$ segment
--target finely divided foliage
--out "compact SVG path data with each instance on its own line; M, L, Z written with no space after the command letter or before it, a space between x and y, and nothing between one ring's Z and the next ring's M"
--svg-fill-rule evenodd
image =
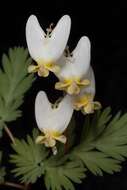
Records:
M102 176L104 171L110 174L120 171L121 167L120 165L121 163L127 155L127 113L120 117L120 113L116 114L116 116L112 118L110 108L106 108L104 111L98 111L92 119L91 116L86 116L84 125L81 134L81 138L79 143L77 146L73 146L75 142L73 138L73 134L72 130L68 130L68 140L71 141L71 146L68 147L69 149L68 153L64 154L64 144L62 147L62 152L61 150L61 146L58 146L58 155L52 157L48 150L41 146L35 144L35 140L37 135L37 130L35 135L31 138L29 135L27 138L27 143L23 140L17 140L16 145L12 145L16 153L11 156L11 162L16 164L16 169L12 170L14 174L15 172L15 176L19 176L22 182L30 182L32 183L36 181L36 179L42 175L44 175L44 179L47 190L62 190L62 188L68 190L73 190L74 186L72 182L81 183L81 180L86 177L86 170L91 171L94 175L98 175ZM75 124L74 120L72 119L73 127L70 123L70 125L75 131L75 127L73 128Z
M121 168L120 164L122 160L123 162L126 156L127 158L127 113L120 117L120 113L118 113L113 119L111 115L111 109L107 107L104 111L96 113L92 120L89 116L86 117L86 121L84 125L84 127L81 138L81 142L77 147L76 146L72 152L72 157L76 157L77 159L81 159L84 164L93 174L98 175L103 175L103 171L104 171L111 174L114 172L119 172Z
M31 86L34 79L33 75L28 75L28 70L27 72L28 65L30 65L32 61L28 56L28 52L26 49L18 47L18 48L9 49L9 51L8 56L4 54L2 58L2 69L0 69L0 120L2 120L4 122L9 122L15 120L20 116L21 116L21 110L19 110L19 108L23 102L24 94L30 87Z
M47 189L52 189L57 190L62 189L63 186L67 190L71 189L75 189L71 181L78 183L81 183L82 178L86 177L85 176L85 170L86 170L81 162L76 160L70 161L69 160L68 156L64 156L60 154L55 155L57 156L52 156L49 154L49 150L44 147L45 146L35 144L35 140L39 131L35 130L33 132L32 138L29 136L27 136L27 141L21 140L20 142L17 138L16 143L16 145L12 145L13 148L16 153L16 154L11 155L11 163L15 164L16 168L12 170L12 173L14 173L16 177L20 177L20 181L22 182L29 183L35 183L38 177L39 177L44 174L44 179ZM56 176L57 173L57 178Z
M12 145L13 148L17 154L11 155L11 163L12 163L16 164L16 168L13 170L12 171L13 174L14 172L16 177L20 176L21 177L20 180L21 182L30 183L35 183L38 177L40 177L44 172L44 161L47 157L48 155L48 151L46 151L44 147L40 145L35 144L35 142L33 139L38 133L37 131L33 131L33 138L31 138L28 134L27 138L27 142L24 140L20 140L16 139L16 145Z

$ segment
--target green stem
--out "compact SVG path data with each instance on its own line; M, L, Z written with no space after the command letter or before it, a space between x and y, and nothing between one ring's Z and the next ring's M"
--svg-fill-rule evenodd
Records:
M12 182L9 182L7 181L1 184L0 185L2 186L6 186L11 187L22 190L30 190L30 186L31 188L30 184L27 184L23 185Z
M10 139L11 139L12 143L16 145L14 137L12 133L5 123L3 124L4 128L5 132L6 132Z
M16 188L22 190L27 190L26 187L26 186L19 184L18 184L11 182L4 182L2 185Z

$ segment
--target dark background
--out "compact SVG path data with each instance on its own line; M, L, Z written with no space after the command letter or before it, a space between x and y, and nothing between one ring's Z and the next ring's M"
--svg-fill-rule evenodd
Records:
M127 111L127 39L127 5L122 1L113 3L106 1L99 2L85 1L58 1L54 0L52 1L30 2L22 2L22 1L9 4L9 2L2 3L0 7L0 58L3 52L7 53L9 47L20 46L26 47L25 32L25 25L28 18L31 14L35 14L38 18L43 28L47 28L51 22L55 23L65 14L70 14L72 21L72 25L71 34L69 40L69 45L71 50L75 47L81 36L85 35L89 37L91 41L91 63L95 72L97 92L96 93L96 99L102 103L103 107L111 106L114 114L117 110ZM56 94L53 88L53 85L57 79L52 75L50 75L50 79L38 79L34 84L31 90L25 97L25 102L22 108L24 114L22 119L20 119L15 123L10 124L15 135L22 137L27 132L34 126L36 125L34 117L34 100L36 95L39 90L46 90L51 101L54 101L61 93ZM123 190L127 189L127 163L124 163L122 171L111 176L104 173L104 177L96 177L91 174L89 174L82 185L76 187L76 189L87 190L105 190L116 189ZM42 189L41 180L39 180L37 185L34 186L34 188L38 186L38 189ZM4 143L6 148L7 139L5 139ZM18 126L18 135L17 132L17 128Z

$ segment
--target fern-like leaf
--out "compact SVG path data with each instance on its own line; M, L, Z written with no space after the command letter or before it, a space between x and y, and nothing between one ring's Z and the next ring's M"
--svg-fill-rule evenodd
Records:
M59 166L56 159L55 162L56 165L53 164L53 165L49 162L47 165L45 162L46 168L46 170L44 178L45 183L47 190L63 190L61 189L69 190L73 190L75 189L73 183L71 182L80 183L81 183L83 178L87 177L86 176L85 173L86 169L85 169L80 161L76 160L72 161L68 161L68 160L64 162L64 163L60 165L59 163ZM61 159L62 161L62 158Z
M11 172L15 174L15 177L19 177L21 182L26 183L35 183L38 177L42 176L43 174L45 183L47 189L55 190L59 190L63 188L67 190L73 190L74 188L73 182L77 183L81 183L81 179L85 178L85 174L86 168L85 170L84 166L81 161L75 160L69 160L69 159L68 155L66 155L59 153L55 156L51 154L49 154L49 149L45 149L44 145L39 145L35 144L35 140L38 135L38 131L34 129L33 136L34 137L27 136L27 141L23 140L20 140L16 139L16 145L12 145L13 148L15 152L15 154L11 155L11 159L10 162L14 164L15 164L15 169L11 170L13 171Z
M24 183L35 183L38 177L40 177L44 172L44 165L43 161L45 160L48 155L48 151L45 150L44 146L35 144L35 138L37 134L37 130L33 132L33 137L31 138L28 134L27 139L27 141L23 140L19 140L17 139L15 140L16 144L16 145L13 144L12 146L16 154L14 154L10 156L11 158L10 162L16 165L16 168L12 170L12 174L13 172L15 175L15 177L20 177L20 181Z
M0 69L0 120L7 122L15 120L19 117L21 116L21 112L19 109L19 108L23 102L24 93L30 88L34 79L33 75L28 75L27 69L29 64L31 64L32 60L28 57L28 52L26 49L18 47L19 48L10 49L8 54L10 54L8 56L4 54L2 58L2 69Z
M109 156L109 157L113 157L115 159L122 161L127 157L127 114L125 114L122 116L121 117L119 112L108 124L105 130L99 138L97 139L95 147L99 150L103 152Z
M82 132L80 144L76 147L74 149L72 152L71 156L81 160L84 164L93 174L98 175L103 175L103 171L104 171L111 174L114 172L119 172L121 168L120 164L122 160L123 161L126 156L127 158L127 113L120 117L120 113L116 114L116 116L112 118L111 111L110 107L105 109L105 110L101 112L101 111L97 112L91 120L91 117L87 115L86 120Z

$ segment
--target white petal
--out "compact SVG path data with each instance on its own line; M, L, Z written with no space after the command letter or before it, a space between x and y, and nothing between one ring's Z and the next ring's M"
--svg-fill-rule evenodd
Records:
M84 36L84 37L81 38L78 43L76 47L73 52L72 51L73 57L70 59L69 57L69 61L68 61L64 64L66 65L62 67L61 71L58 75L57 77L62 79L62 78L79 77L81 78L86 75L90 66L90 42L88 38Z
M37 124L39 129L43 131L44 130L42 129L47 127L47 121L50 117L49 113L50 115L52 111L51 105L49 101L45 92L44 91L40 91L37 95L36 97L35 104L35 115Z
M68 95L67 94L59 104L58 108L53 110L52 121L54 121L54 124L53 129L56 130L60 131L61 133L64 132L68 125L71 119L73 113L73 109L72 100L70 96Z
M60 79L62 80L70 78L74 76L75 76L75 69L76 71L74 64L74 63L67 61L71 59L69 58L70 59L67 58L63 55L64 56L60 56L62 57L58 60L58 63L61 67L61 69L59 73L56 73L56 76ZM76 75L77 77L77 74Z
M37 62L42 60L45 61L56 61L62 54L66 46L68 39L70 33L71 21L70 17L67 15L63 16L58 23L54 29L51 34L51 38L47 37L45 39L45 34L40 25L36 17L37 16L31 15L28 20L26 26L26 38L29 51L32 58Z
M88 38L89 37L83 36L79 41L74 51L72 52L74 60L76 61L74 61L76 73L80 74L80 76L81 76L85 75L88 71L90 64L90 42Z
M35 113L37 124L40 130L43 131L48 130L52 131L57 131L62 133L67 127L71 119L73 112L72 104L71 99L67 94L60 103L59 102L58 108L51 109L51 105L45 93L46 92L40 91L42 92L39 92L36 98L35 105Z
M40 25L36 17L37 16L31 15L28 19L26 26L26 38L29 52L32 58L36 61L42 58L43 58L43 50L44 46L43 45L45 41L45 34Z
M54 59L55 61L59 59L63 52L65 48L66 47L70 32L71 24L71 20L69 16L68 15L64 15L59 21L53 31L52 31L49 45L50 57Z
M90 67L88 72L86 76L87 79L90 80L90 85L89 86L82 89L80 95L84 94L85 93L91 93L94 97L95 95L95 78L94 73L92 67Z

